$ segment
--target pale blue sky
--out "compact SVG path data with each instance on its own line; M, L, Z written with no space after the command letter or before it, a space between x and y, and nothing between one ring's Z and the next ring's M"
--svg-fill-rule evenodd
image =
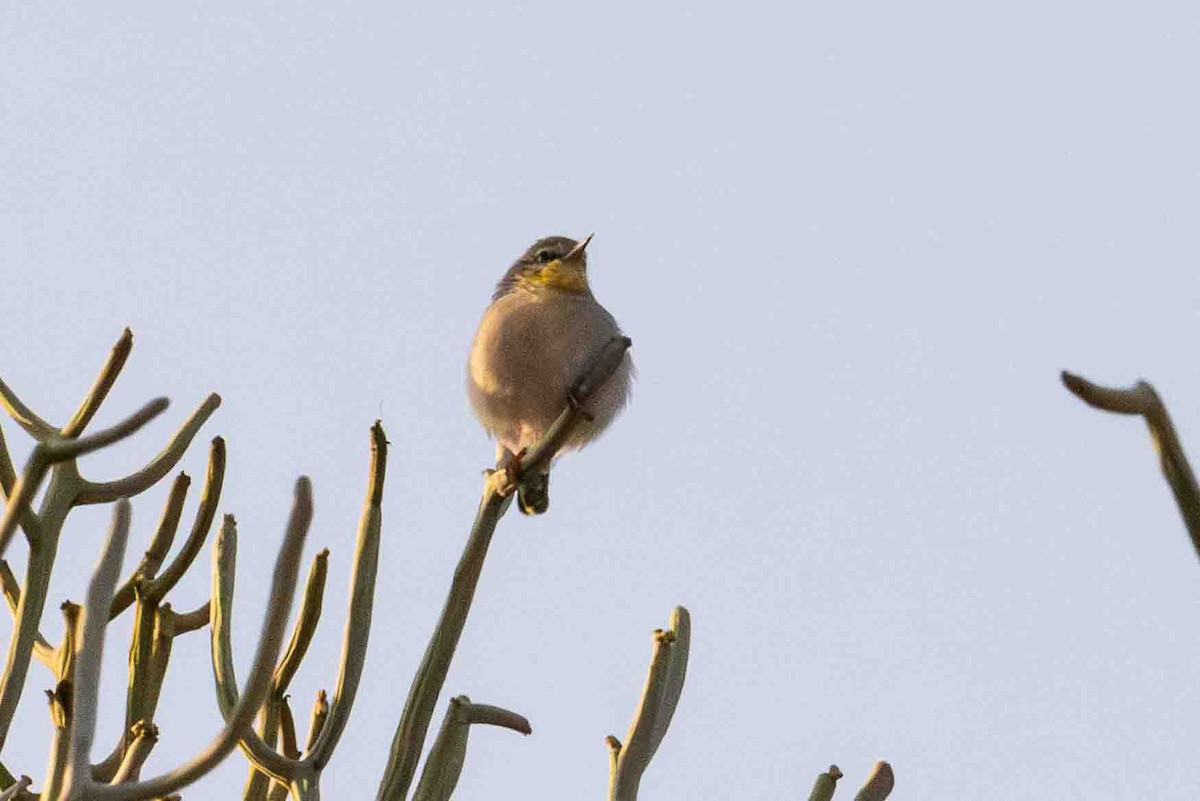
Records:
M693 611L692 667L674 725L642 783L644 799L802 798L830 761L844 768L847 798L877 757L895 764L898 798L1195 798L1194 744L1200 740L1200 572L1141 423L1089 411L1059 386L1061 367L1113 384L1149 377L1170 401L1184 440L1200 450L1200 381L1192 346L1199 334L1200 12L1193 3L825 4L524 4L506 11L456 4L7 5L0 13L0 376L55 421L71 411L125 324L136 330L134 355L99 422L111 422L157 394L175 406L135 442L89 461L92 475L113 476L146 460L209 390L225 398L184 467L201 476L207 437L229 440L224 510L237 513L242 531L236 647L245 672L294 477L312 475L317 508L309 551L333 550L325 618L292 695L299 711L334 678L351 547L365 480L368 426L381 412L393 445L376 619L359 705L323 784L332 798L372 798L397 717L469 526L491 446L469 413L462 385L468 343L496 278L533 238L590 233L593 288L632 337L640 375L631 409L597 445L559 463L549 515L503 520L446 690L527 714L535 733L475 732L458 798L602 798L608 776L604 734L625 734L658 627L677 602ZM218 725L204 633L180 640L164 694L156 772L197 750ZM41 776L50 726L40 694L49 676L35 665L5 764ZM71 520L51 599L81 598L105 516L94 509ZM238 755L185 798L224 798L240 790L245 765ZM130 564L144 548L166 488L136 500ZM123 623L110 641L105 691L120 701L127 632ZM206 597L206 566L177 590L181 608ZM3 430L22 458L28 443L6 419ZM100 727L104 751L120 725L114 715Z

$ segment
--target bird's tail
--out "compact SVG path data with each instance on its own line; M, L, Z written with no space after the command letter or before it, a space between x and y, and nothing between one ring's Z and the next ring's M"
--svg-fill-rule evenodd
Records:
M549 503L548 489L549 473L540 473L527 478L518 488L518 502L521 512L527 515L540 515L547 511Z

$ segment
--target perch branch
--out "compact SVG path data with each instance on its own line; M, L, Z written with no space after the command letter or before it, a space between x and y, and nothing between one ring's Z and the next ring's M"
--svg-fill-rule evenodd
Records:
M1161 469L1173 493L1196 552L1200 557L1200 493L1195 476L1184 452L1166 406L1152 385L1142 380L1129 389L1111 388L1094 384L1078 376L1064 371L1061 380L1071 392L1094 408L1121 414L1140 415L1146 422L1159 455Z
M486 483L474 523L454 574L447 600L413 681L389 753L389 758L377 795L377 801L399 801L407 796L427 732L431 717L468 614L495 527L511 503L511 493L525 475L534 475L544 467L567 439L581 418L583 404L616 371L632 343L627 337L614 337L572 389L578 403L565 403L565 408L542 440L522 458L520 472L514 476L504 476L505 470L493 471Z

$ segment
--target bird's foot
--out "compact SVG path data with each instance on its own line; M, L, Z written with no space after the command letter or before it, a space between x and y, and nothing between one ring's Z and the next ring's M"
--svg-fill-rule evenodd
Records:
M512 494L516 489L516 484L522 469L522 460L528 449L522 449L518 454L505 450L494 469L488 469L484 471L486 485L495 493L504 496Z

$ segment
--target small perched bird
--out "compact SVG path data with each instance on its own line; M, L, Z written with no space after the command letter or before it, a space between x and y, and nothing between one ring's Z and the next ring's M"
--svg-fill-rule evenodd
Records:
M578 242L565 237L553 236L537 240L512 264L499 283L477 329L468 362L468 395L475 414L498 443L498 459L518 459L543 436L568 403L572 386L611 339L621 334L614 317L594 298L588 282L586 248L592 236ZM615 372L583 406L584 415L559 453L580 449L601 434L628 402L633 369L628 353ZM528 477L518 489L519 508L526 514L542 514L548 509L548 471L538 476Z

